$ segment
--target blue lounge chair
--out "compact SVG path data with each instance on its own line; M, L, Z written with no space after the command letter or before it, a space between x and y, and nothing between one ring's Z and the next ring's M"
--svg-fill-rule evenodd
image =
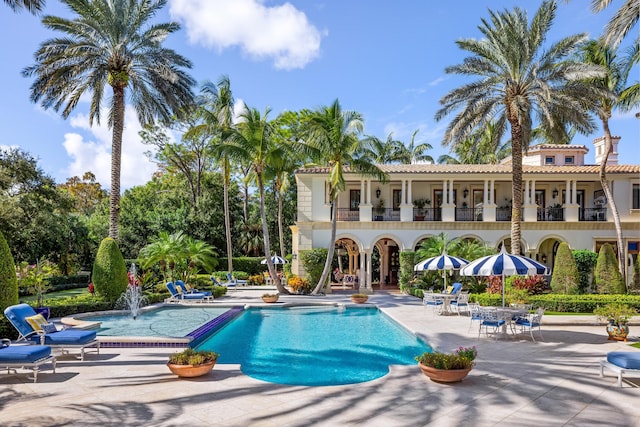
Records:
M100 344L96 336L96 332L72 328L59 330L49 323L44 328L33 327L33 320L38 316L31 306L24 303L8 307L3 311L6 316L19 333L18 341L25 341L36 344L46 345L58 350L65 354L69 353L67 348L80 348L81 360L84 360L85 348L91 347L95 347L99 354ZM28 323L31 319L32 323Z
M463 285L461 283L457 282L455 283L454 283L450 292L450 294L454 295L459 293L462 289Z
M187 284L185 284L182 280L178 280L174 283L176 287L180 287L182 293L188 294L201 293L206 295L207 296L212 296L212 293L208 291L200 291L197 289L193 288Z
M21 368L32 368L34 384L37 380L37 376L41 365L51 363L53 368L53 373L55 373L56 361L55 357L51 355L51 348L47 346L37 345L17 345L11 346L10 340L6 339L2 339L0 343L0 369L7 369L7 373L16 373L16 369Z
M169 298L164 301L168 303L173 302L183 302L187 301L192 302L208 302L213 299L211 295L207 295L203 293L185 293L181 291L181 288L175 286L173 282L169 282L165 284L171 295Z

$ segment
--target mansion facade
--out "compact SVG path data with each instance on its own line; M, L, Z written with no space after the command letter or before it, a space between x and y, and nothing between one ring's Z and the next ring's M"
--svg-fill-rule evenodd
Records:
M361 291L370 293L375 285L393 286L398 284L400 251L415 251L422 241L431 236L446 232L449 238L475 239L497 249L503 244L510 246L511 214L511 166L508 160L498 165L390 164L378 166L389 175L385 183L354 173L346 173L346 190L341 193L335 205L337 220L336 249L341 261L343 273L357 275ZM599 165L584 165L587 146L544 144L531 147L523 159L523 207L521 229L521 253L553 268L558 244L565 242L573 249L586 249L596 251L606 242L617 245L614 223L599 180ZM296 172L298 204L296 221L292 228L292 272L301 275L306 274L298 256L300 251L329 247L331 234L331 210L327 194L328 167L303 168ZM630 273L640 250L640 165L618 165L617 147L620 137L614 137L614 151L609 157L607 172L622 225L625 256ZM603 156L604 137L594 140L597 164Z

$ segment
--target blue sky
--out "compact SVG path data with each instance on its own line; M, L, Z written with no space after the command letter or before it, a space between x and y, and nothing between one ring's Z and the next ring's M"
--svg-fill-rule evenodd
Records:
M337 1L223 0L169 0L168 6L158 17L159 22L173 20L182 24L182 29L168 38L166 44L191 60L193 64L192 74L199 83L229 75L235 99L262 110L270 106L272 119L281 111L320 107L338 98L344 109L356 110L364 115L366 133L384 139L392 131L394 138L409 143L412 132L419 128L418 142L429 142L434 148L430 154L435 158L449 151L439 143L448 121L435 122L433 118L442 95L470 80L444 74L445 66L459 64L466 55L454 42L460 38L479 38L480 19L488 17L488 8L495 10L511 9L516 5L527 10L531 18L541 1L493 0L462 0L451 2L436 2L420 0L382 1L352 0ZM0 146L20 146L40 159L39 165L59 182L91 170L105 188L109 186L111 132L105 125L88 127L86 103L80 104L67 121L52 110L45 111L29 101L30 79L20 76L21 69L33 63L33 55L42 41L54 36L43 28L38 17L25 13L14 14L4 4L0 8L0 36L4 66L0 68L2 95L0 102ZM604 13L593 15L586 0L559 1L556 21L548 39L552 42L569 35L584 32L596 38L620 2L615 2ZM128 108L123 146L122 189L145 183L156 168L143 154L149 149L138 141L139 126L132 109ZM610 123L612 133L622 136L618 156L622 163L639 163L640 121L631 114L615 113ZM573 143L586 145L590 150L586 162L593 163L592 140L602 134L599 130L592 135L575 137ZM44 14L70 16L58 1L48 0Z

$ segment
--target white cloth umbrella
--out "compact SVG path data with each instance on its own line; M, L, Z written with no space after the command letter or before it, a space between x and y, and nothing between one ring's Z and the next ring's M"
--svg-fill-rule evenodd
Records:
M444 290L446 291L447 284L446 283L446 270L457 270L463 267L470 262L465 259L448 255L445 250L440 256L432 257L422 261L414 266L414 271L443 271Z
M288 263L289 262L285 259L279 256L275 255L274 254L271 258L272 263L275 265ZM267 259L263 259L261 262L261 264L267 264Z
M485 276L498 275L502 276L502 306L505 307L505 277L515 275L544 275L549 274L549 269L544 265L530 258L519 255L514 255L507 253L504 244L499 254L487 256L475 260L460 270L460 274L464 276Z

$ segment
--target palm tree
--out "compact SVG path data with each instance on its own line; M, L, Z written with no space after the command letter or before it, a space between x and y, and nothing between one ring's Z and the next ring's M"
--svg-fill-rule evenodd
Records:
M479 129L472 133L469 137L462 141L458 141L452 148L456 156L442 155L438 158L438 163L443 164L497 164L511 153L511 147L510 142L501 143L500 139L504 132L504 123L499 124L492 122L486 125L483 129Z
M579 132L587 134L594 130L594 123L584 107L596 96L594 89L583 83L583 79L604 75L600 67L564 60L569 55L586 39L585 35L575 35L565 38L543 50L543 44L555 17L556 1L544 1L529 26L526 12L518 8L500 13L489 11L491 18L490 22L484 19L479 27L485 38L479 40L465 39L457 41L459 47L472 53L462 64L448 67L445 72L466 75L477 75L480 79L449 92L440 101L443 107L436 113L436 120L442 119L457 109L462 108L448 126L442 143L455 145L469 137L474 130L483 129L493 121L509 121L511 133L512 159L512 194L511 253L520 254L522 207L522 162L523 148L528 147L531 138L533 115L548 127L559 116L551 113L562 110L563 120L574 125Z
M421 143L416 145L415 139L420 129L416 129L411 136L411 140L408 146L402 146L398 155L400 163L405 164L413 164L422 162L429 163L434 163L434 158L425 152L434 148L428 143Z
M604 39L605 43L611 47L617 47L625 37L638 22L640 15L640 3L636 0L624 0L624 2L617 11L605 28ZM610 5L611 0L592 0L591 7L594 12L598 13L602 11ZM636 44L640 40L636 31Z
M229 201L229 188L231 180L231 167L230 160L222 148L225 142L222 136L232 128L234 101L230 86L229 76L222 76L216 85L209 81L203 84L201 90L202 95L198 100L202 107L201 114L203 123L190 129L186 134L207 135L212 139L212 145L216 145L213 150L217 157L221 168L223 180L223 203L225 226L228 272L233 273L233 252L231 234L231 225Z
M400 155L403 148L407 149L401 141L393 139L393 133L389 133L386 140L382 140L374 136L368 136L363 139L362 144L362 150L361 156L369 158L371 162L378 164L388 164L400 161Z
M256 109L245 106L240 116L240 120L235 127L226 134L227 142L221 149L224 153L233 159L250 161L251 170L255 177L260 198L260 213L262 225L265 255L269 273L275 282L279 293L288 294L288 290L284 287L276 273L275 267L271 259L271 252L269 232L265 209L264 178L270 154L273 149L273 128L267 119L269 111L268 107L263 115Z
M599 172L601 185L613 216L617 238L617 253L619 269L626 283L625 253L623 243L621 222L610 184L607 179L606 170L609 155L613 150L609 120L614 109L620 109L626 111L634 105L628 98L629 89L626 85L632 59L628 57L621 60L617 58L617 51L607 46L601 41L592 40L581 48L581 58L584 62L601 66L607 71L606 76L589 80L592 85L600 89L609 91L614 94L615 98L607 97L600 98L592 105L592 109L602 122L605 141L604 155L601 161ZM634 104L638 104L637 98Z
M118 240L119 230L121 153L124 122L126 88L130 88L129 99L137 113L138 119L143 126L153 123L156 117L168 121L174 113L179 114L192 104L194 80L182 70L191 67L191 62L170 49L163 48L161 43L167 36L180 28L177 23L148 24L150 20L166 5L166 0L96 0L90 1L60 0L79 16L73 20L52 16L45 16L42 21L46 28L63 34L65 36L44 41L36 53L36 64L23 69L23 75L29 77L34 76L30 97L33 102L39 102L44 109L62 110L62 117L67 119L85 93L91 93L89 124L100 123L101 108L106 85L111 86L113 93L108 105L108 124L112 131L112 145L109 236Z
M25 9L29 12L33 14L37 14L44 8L46 1L44 0L4 0L5 4L11 8L15 12Z
M187 263L187 268L185 274L185 281L188 281L191 275L196 276L197 267L201 267L208 271L210 271L213 265L214 260L217 254L212 246L203 241L192 238L188 236L185 240L184 253Z
M186 239L189 238L183 232L179 232L172 234L165 232L160 232L157 238L140 250L141 266L146 269L151 267L156 264L159 264L164 281L173 281L176 264L180 262L185 256Z
M363 120L359 113L351 111L343 111L337 98L330 106L322 106L312 113L308 120L303 147L306 154L318 164L325 165L329 168L328 196L331 212L332 226L327 257L321 277L311 294L317 294L323 287L329 276L334 253L337 222L337 216L335 212L335 205L339 195L346 188L345 177L346 172L358 173L364 176L372 176L382 181L387 179L386 174L379 169L368 157L358 155L363 152L363 142L357 137L363 131Z
M428 238L421 242L420 246L416 252L416 259L421 261L433 257L441 255L445 251L451 255L458 256L451 251L457 243L457 239L450 239L446 233L438 233L440 234Z

